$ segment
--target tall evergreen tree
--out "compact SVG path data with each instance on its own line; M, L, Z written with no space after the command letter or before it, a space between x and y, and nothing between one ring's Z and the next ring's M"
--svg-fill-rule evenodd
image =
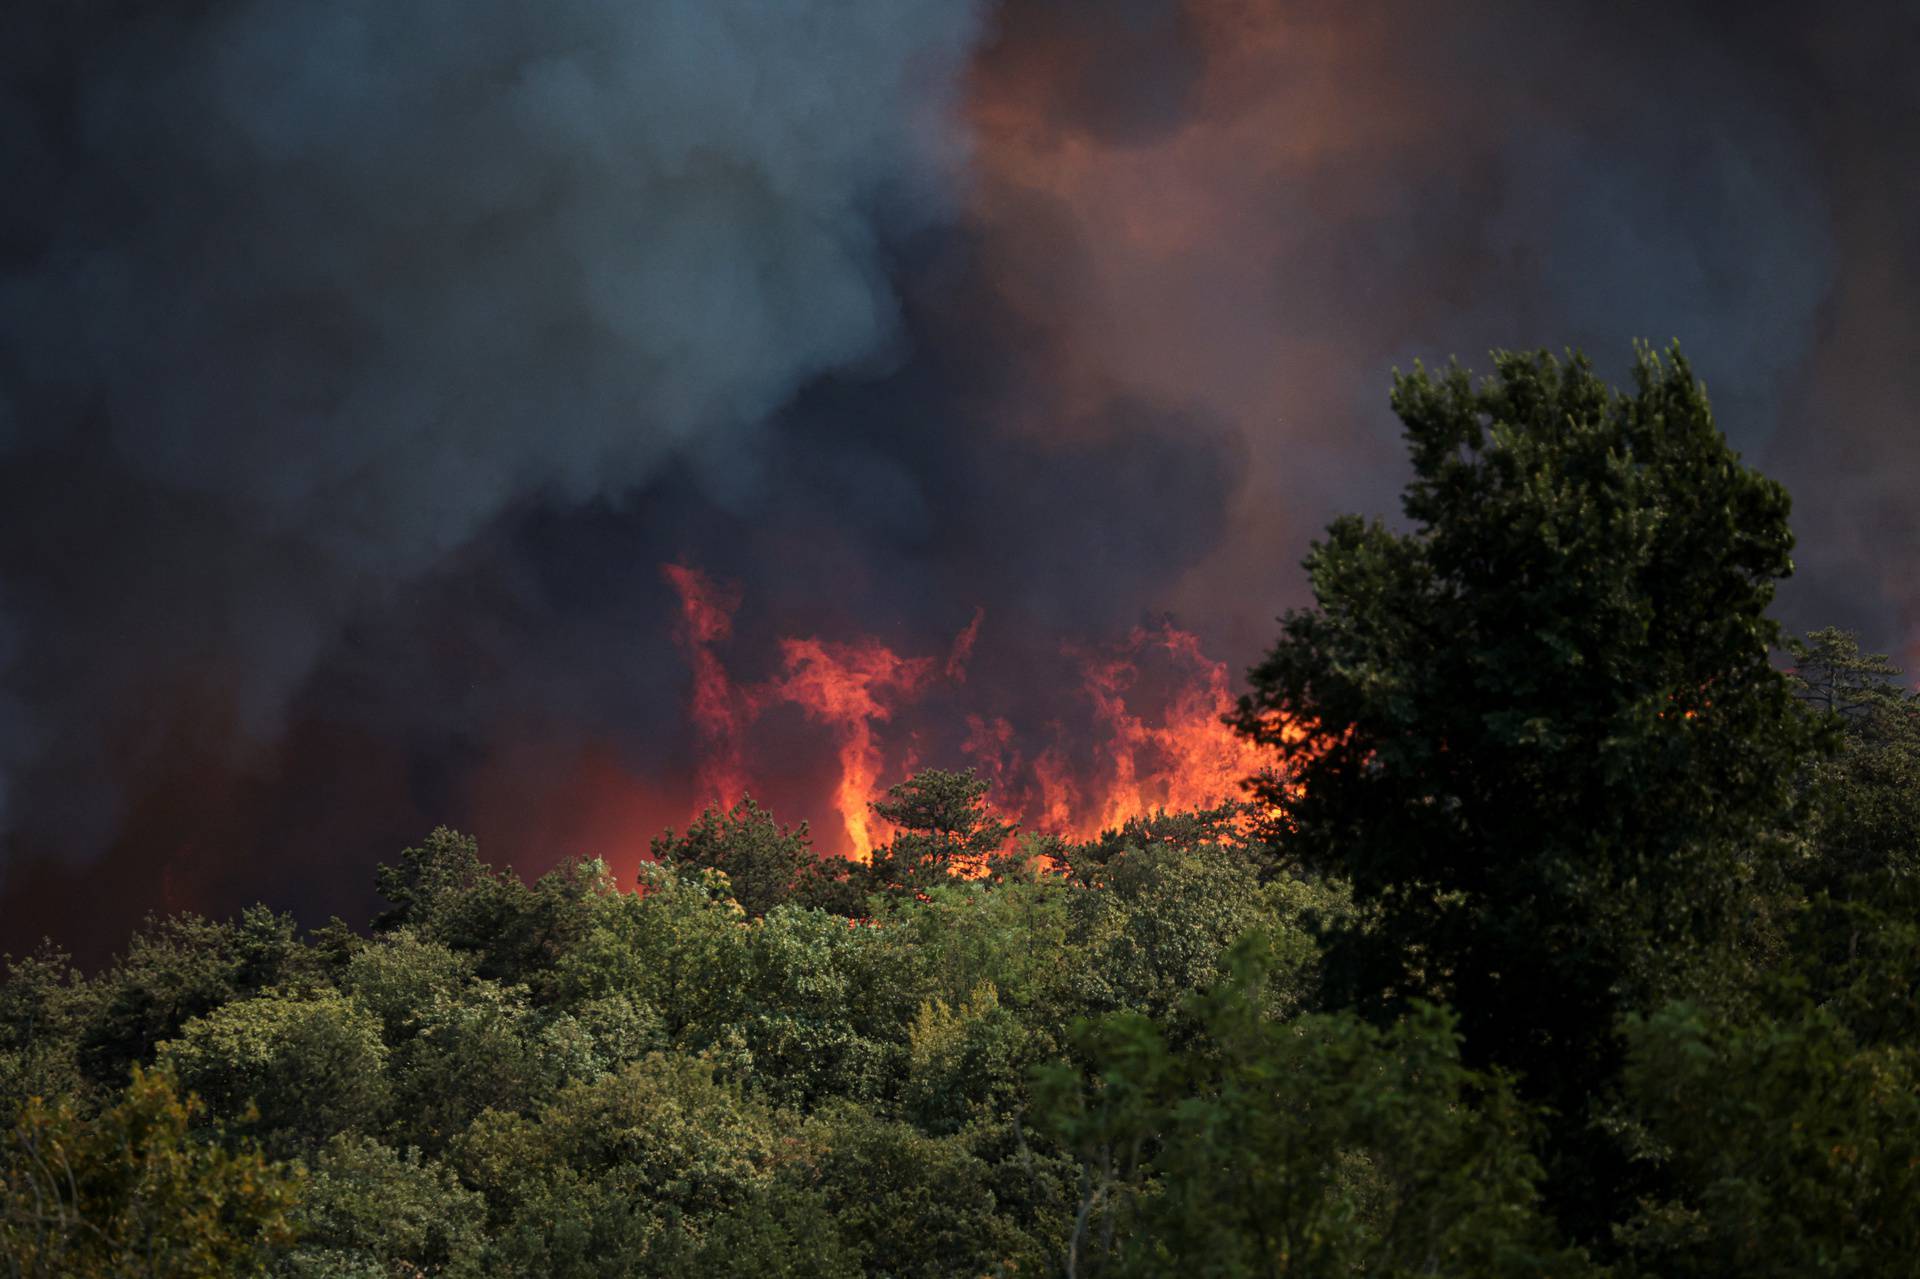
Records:
M890 788L884 798L871 804L875 814L900 829L890 843L874 851L872 870L877 884L922 889L945 880L956 864L981 864L1004 847L1016 827L1000 820L985 800L991 784L970 768L959 772L926 768Z

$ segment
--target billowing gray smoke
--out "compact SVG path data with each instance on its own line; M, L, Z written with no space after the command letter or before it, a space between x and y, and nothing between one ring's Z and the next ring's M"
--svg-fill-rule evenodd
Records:
M56 774L67 800L34 814L70 841L112 826L110 797L72 783L103 772L102 741L156 715L154 684L195 668L244 724L263 729L356 601L403 586L516 505L617 496L678 454L721 479L758 424L810 376L884 357L897 320L884 263L893 236L946 211L955 175L950 109L980 18L969 0L547 0L200 0L120 4L27 0L10 7L0 67L0 496L10 505L0 568L0 782Z
M695 801L698 756L665 561L691 563L741 590L733 636L714 651L742 688L776 675L782 636L879 637L900 655L938 655L985 608L969 671L885 723L889 762L964 763L970 719L1012 727L1006 747L1096 773L1103 740L1072 652L1105 652L1149 611L1170 610L1211 656L1239 668L1271 640L1274 613L1306 601L1298 557L1334 513L1392 511L1405 457L1384 396L1391 366L1506 346L1582 346L1618 375L1633 338L1682 339L1737 444L1794 490L1801 570L1780 603L1790 627L1846 624L1920 668L1920 505L1913 496L1920 242L1914 4L1872 0L1833 23L1787 0L1357 5L1305 0L15 0L0 23L0 774L14 789L0 860L0 951L54 935L98 957L148 908L228 911L259 897L319 919L367 916L371 864L445 820L528 872L581 851L627 866ZM787 820L831 825L836 747L820 725L768 711L746 755L756 796Z

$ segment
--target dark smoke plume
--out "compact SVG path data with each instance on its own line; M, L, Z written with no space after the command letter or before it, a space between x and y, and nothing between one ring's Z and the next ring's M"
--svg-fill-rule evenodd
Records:
M0 708L0 796L14 789L10 824L84 850L112 836L122 818L114 793L84 783L125 771L107 756L183 701L259 740L279 734L285 705L358 607L390 600L518 507L570 509L626 494L678 458L723 491L754 430L811 376L888 357L898 331L887 244L949 208L959 151L952 101L979 22L974 4L924 0L861 5L563 0L559 3L216 0L154 4L30 3L10 11L0 72L0 470L9 526L0 571L0 651L10 697Z
M666 563L694 563L741 594L731 633L713 649L743 685L775 678L781 636L878 637L903 655L936 656L985 608L964 688L943 683L887 724L889 760L958 764L970 723L1006 727L1005 754L1096 754L1076 652L1106 652L1163 609L1237 668L1270 639L1274 612L1303 601L1297 560L1333 512L1391 512L1403 462L1384 394L1391 367L1508 347L1581 345L1619 372L1631 339L1683 340L1736 444L1795 491L1801 573L1781 601L1789 625L1851 624L1920 667L1920 436L1912 428L1920 297L1919 16L1890 0L1827 22L1798 4L1340 6L1321 0L904 0L771 6L736 3L37 3L0 55L0 772L11 784L0 949L49 931L97 951L148 906L228 910L252 898L364 918L368 866L440 820L476 828L491 854L533 870L566 852L604 852L622 868L700 792L700 742ZM761 715L744 758L777 813L827 825L833 744L789 707Z

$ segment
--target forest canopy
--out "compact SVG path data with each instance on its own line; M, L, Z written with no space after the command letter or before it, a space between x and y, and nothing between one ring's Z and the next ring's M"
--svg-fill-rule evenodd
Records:
M807 835L745 797L658 838L636 884L582 859L528 882L442 828L380 870L380 916L308 930L264 904L230 920L155 915L104 970L83 974L52 946L8 958L0 988L0 1255L18 1276L622 1276L1887 1275L1920 1273L1920 704L1895 666L1838 629L1785 638L1766 614L1792 549L1786 492L1733 454L1684 358L1640 350L1630 387L1610 388L1584 358L1497 353L1490 376L1415 368L1392 389L1413 462L1401 526L1340 519L1306 556L1314 606L1288 614L1233 718L1274 767L1215 810L1144 813L1090 841L1012 828L973 773L922 770L873 803L895 834L865 863L816 856Z

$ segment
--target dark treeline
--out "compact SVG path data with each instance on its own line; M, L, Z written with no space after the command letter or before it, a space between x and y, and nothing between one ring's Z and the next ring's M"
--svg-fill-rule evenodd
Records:
M1393 391L1413 457L1404 529L1340 520L1306 560L1317 606L1287 616L1236 717L1274 756L1247 804L1141 818L1086 844L1009 829L971 773L922 772L875 806L900 832L867 866L827 860L750 800L660 837L635 893L586 860L526 883L443 829L381 871L382 915L307 932L263 905L232 921L155 917L104 971L84 976L51 948L9 960L0 995L0 1103L12 1119L0 1157L0 1249L12 1275L581 1276L1899 1275L1920 1273L1920 707L1893 667L1836 630L1788 641L1765 616L1792 549L1785 491L1731 454L1685 361L1642 352L1633 388L1610 390L1582 359L1500 355L1488 380L1416 370Z

